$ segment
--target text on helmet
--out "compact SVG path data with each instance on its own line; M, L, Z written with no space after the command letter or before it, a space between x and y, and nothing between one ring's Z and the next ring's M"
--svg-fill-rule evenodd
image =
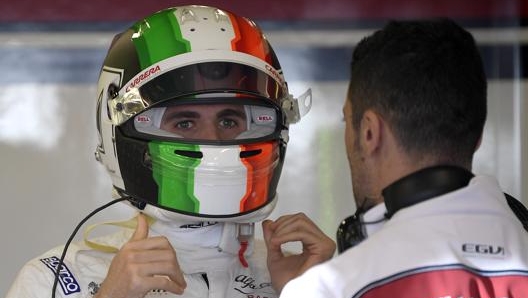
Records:
M126 91L127 92L132 88L139 84L143 81L148 78L152 75L160 71L161 69L159 65L155 65L145 71L138 76L135 77L131 83L127 86Z

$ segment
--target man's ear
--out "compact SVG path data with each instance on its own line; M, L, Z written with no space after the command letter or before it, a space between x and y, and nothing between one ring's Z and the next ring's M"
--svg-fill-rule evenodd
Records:
M360 126L360 142L366 154L371 154L376 151L379 147L381 143L382 124L383 126L382 120L378 114L371 110L367 110L363 115Z

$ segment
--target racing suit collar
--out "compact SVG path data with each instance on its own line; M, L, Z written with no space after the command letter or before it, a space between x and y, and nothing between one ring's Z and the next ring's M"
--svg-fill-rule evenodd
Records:
M156 221L151 227L152 235L163 235L167 238L175 250L179 264L183 272L187 274L209 272L217 270L223 270L232 263L234 259L238 258L240 246L237 236L238 225L234 223L218 223L204 222L191 224L187 223L183 225L161 221ZM253 236L244 255L249 256L253 250Z

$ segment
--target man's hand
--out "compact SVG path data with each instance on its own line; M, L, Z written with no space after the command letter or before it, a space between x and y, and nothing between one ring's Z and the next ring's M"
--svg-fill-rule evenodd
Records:
M148 238L148 223L145 215L139 214L137 219L138 221L136 229L132 237L120 250L113 259L106 277L95 297L100 298L142 298L150 291L154 289L166 290L175 294L182 294L186 286L186 283L176 258L175 251L167 239L162 236Z
M280 293L285 284L292 279L300 275L313 266L323 262L332 258L336 248L335 242L327 236L303 213L299 213L294 215L288 215L282 216L275 221L270 220L266 220L262 223L264 239L266 243L268 252L267 261L272 283L275 290ZM282 253L281 245L289 242L300 241L302 244L303 253L295 255Z

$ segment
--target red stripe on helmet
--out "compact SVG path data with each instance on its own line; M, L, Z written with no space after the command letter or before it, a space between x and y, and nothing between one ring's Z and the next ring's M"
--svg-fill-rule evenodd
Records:
M247 177L246 192L243 198L240 202L240 211L243 212L256 209L266 204L269 199L269 188L275 168L273 165L278 155L277 145L275 141L271 141L269 142L245 145L241 145L241 150L243 151L262 150L260 154L250 157L242 159L242 163L247 167Z
M271 65L274 65L270 55L269 45L268 41L264 37L261 31L255 23L245 18L236 16L230 13L229 15L235 34L235 38L231 42L233 51L236 51L246 53L261 59Z

